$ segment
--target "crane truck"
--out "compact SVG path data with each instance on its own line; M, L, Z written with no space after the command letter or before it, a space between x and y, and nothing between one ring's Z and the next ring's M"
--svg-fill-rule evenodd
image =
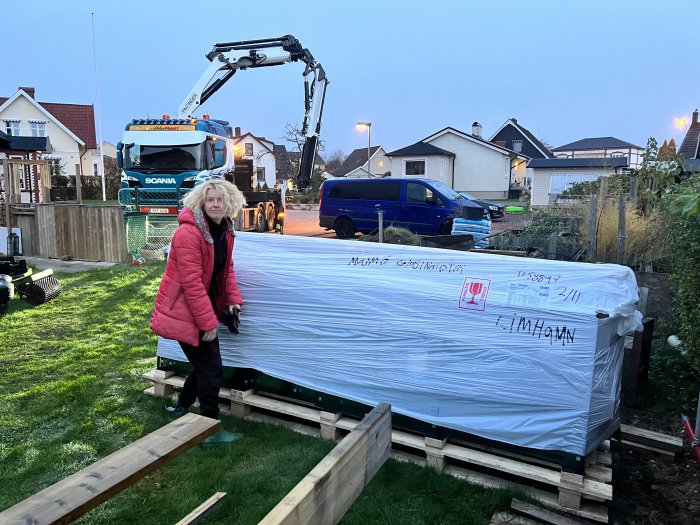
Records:
M240 70L280 65L290 62L303 62L305 112L301 132L304 136L296 187L302 191L310 182L319 139L322 114L328 80L321 64L291 34L283 37L232 42L216 43L206 57L211 62L180 105L176 119L164 114L162 119L134 119L126 125L122 141L117 144L117 163L121 170L120 203L153 215L172 216L177 214L182 206L182 196L200 181L213 177L222 177L234 183L244 194L248 204L239 218L238 226L242 229L253 229L262 232L283 227L284 207L284 191L272 191L260 188L253 179L252 160L244 158L234 145L235 139L232 128L227 121L212 118L208 115L194 117L196 110Z

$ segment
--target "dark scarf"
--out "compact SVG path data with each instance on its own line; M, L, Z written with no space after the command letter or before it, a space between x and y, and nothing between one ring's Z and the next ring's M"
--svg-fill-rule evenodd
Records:
M208 294L213 304L216 296L219 291L224 268L226 264L227 254L227 241L226 234L227 224L224 218L219 225L208 217L205 213L205 215L209 231L214 241L214 260L213 273Z

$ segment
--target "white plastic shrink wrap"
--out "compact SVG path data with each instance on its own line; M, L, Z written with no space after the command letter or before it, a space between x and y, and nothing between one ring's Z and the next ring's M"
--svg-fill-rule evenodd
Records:
M610 436L619 424L620 377L625 332L641 329L641 315L634 310L638 297L635 276L629 268L610 264L587 264L492 255L431 248L239 232L235 247L235 269L244 302L240 335L234 336L222 326L219 330L224 366L253 368L271 376L370 405L387 401L395 412L435 424L514 445L584 455ZM176 342L160 339L157 355L186 362Z

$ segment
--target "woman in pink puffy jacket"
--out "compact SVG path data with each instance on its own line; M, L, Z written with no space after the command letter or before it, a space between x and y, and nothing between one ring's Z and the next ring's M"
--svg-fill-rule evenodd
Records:
M232 253L235 235L231 217L240 211L245 204L245 199L236 186L222 179L213 179L200 184L187 194L183 201L184 206L178 217L179 226L174 235L164 275L159 288L150 326L155 333L165 338L177 340L193 368L186 379L173 412L182 416L199 397L201 415L215 419L219 418L218 395L223 373L217 330L219 323L224 321L224 310L239 313L243 301L239 292L235 276ZM232 441L237 436L223 431L208 440L215 442Z

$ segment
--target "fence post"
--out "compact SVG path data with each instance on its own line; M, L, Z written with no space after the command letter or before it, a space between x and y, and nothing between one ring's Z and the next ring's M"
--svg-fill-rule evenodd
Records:
M625 252L626 226L626 207L628 194L622 192L619 197L618 231L617 260L617 264L623 264Z
M588 239L587 257L589 261L595 260L596 256L597 223L597 196L592 194L590 199L589 214Z
M632 176L630 179L630 193L629 197L631 201L635 202L637 200L638 188L639 182L637 176Z

